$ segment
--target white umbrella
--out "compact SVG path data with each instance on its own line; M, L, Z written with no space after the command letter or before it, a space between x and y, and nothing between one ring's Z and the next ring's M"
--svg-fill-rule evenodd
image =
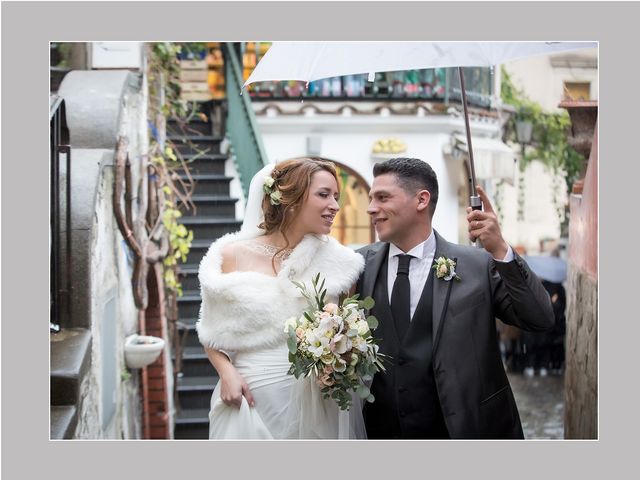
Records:
M475 209L481 209L481 203L476 191L476 182L463 72L461 67L495 66L516 59L564 51L596 47L598 43L590 42L274 42L255 68L243 86L262 81L295 80L309 82L324 78L355 74L368 73L371 82L376 72L384 72L442 67L459 67L460 79L471 174L471 206Z
M594 48L598 44L591 42L274 42L259 62L244 85L260 81L295 80L309 82L324 78L354 74L368 73L372 81L372 73L442 67L474 67L498 65L513 60L533 56L577 49Z

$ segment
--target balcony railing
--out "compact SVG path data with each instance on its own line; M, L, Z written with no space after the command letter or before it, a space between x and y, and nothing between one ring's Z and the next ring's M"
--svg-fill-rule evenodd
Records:
M50 327L53 332L59 330L64 314L68 322L70 314L70 303L69 299L71 284L71 183L70 178L71 152L69 143L69 132L66 124L65 105L63 98L52 96L50 102ZM64 254L62 248L63 240L65 245Z
M312 82L307 87L303 81L285 81L263 82L250 85L248 91L252 99L256 101L267 100L271 101L302 100L327 101L422 101L440 102L460 101L460 85L457 68L439 68L431 69L376 73L374 82L367 81L367 74L353 75L324 79ZM489 67L464 68L467 99L470 104L481 107L489 107L492 94L492 75Z

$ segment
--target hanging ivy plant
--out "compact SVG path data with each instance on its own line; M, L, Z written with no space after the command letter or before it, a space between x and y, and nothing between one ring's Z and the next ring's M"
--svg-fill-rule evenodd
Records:
M150 137L150 160L156 170L159 181L158 186L162 191L164 199L160 212L163 224L169 234L170 249L168 255L163 259L165 287L180 297L183 292L177 273L178 261L185 263L193 238L193 232L178 221L182 217L181 206L190 209L194 208L191 198L194 187L187 164L173 144L165 138L165 130L168 119L174 119L183 124L187 123L193 112L189 112L188 103L180 98L179 74L180 70L179 57L183 48L180 44L165 42L148 44L149 117ZM186 181L181 177L180 172L186 176Z
M532 141L524 156L523 162L525 167L533 160L539 160L555 173L565 174L566 189L570 193L573 183L578 179L583 157L568 144L568 135L571 125L569 116L567 111L549 113L545 112L539 104L527 98L523 92L515 87L508 72L503 66L502 71L501 98L503 102L516 108L515 120L531 121L533 128ZM513 125L507 125L507 136L516 141L515 130Z
M543 111L541 105L531 100L520 90L515 86L508 72L502 66L501 97L503 102L516 108L515 121L523 120L531 122L533 127L532 140L525 152L520 167L522 172L532 160L539 160L556 175L564 176L566 192L569 194L575 181L578 180L583 161L583 157L568 144L568 134L572 123L566 111L548 113ZM566 211L567 205L563 208L556 203L556 208L559 213L563 234L566 234L566 230L568 218ZM507 125L505 136L516 142L515 125Z

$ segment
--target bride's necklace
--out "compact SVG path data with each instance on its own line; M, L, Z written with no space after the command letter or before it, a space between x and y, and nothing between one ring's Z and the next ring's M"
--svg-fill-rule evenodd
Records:
M264 255L272 257L275 256L278 260L283 261L287 259L293 251L292 247L281 250L281 248L276 246L264 243L257 241L253 241L249 243L255 251Z

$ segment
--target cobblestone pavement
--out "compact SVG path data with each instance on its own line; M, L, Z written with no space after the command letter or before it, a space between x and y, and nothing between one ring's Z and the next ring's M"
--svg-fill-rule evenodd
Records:
M530 377L517 373L507 373L516 400L524 432L525 439L564 439L564 375L548 375L544 377L537 375Z

